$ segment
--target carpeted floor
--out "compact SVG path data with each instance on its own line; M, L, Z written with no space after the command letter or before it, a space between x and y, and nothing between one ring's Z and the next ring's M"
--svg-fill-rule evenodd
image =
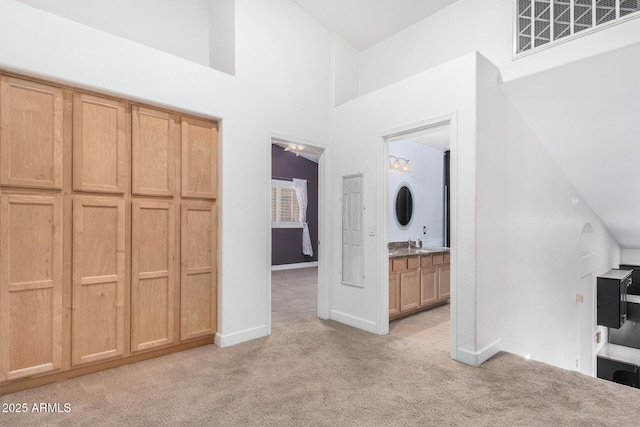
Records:
M304 290L292 289L296 282L291 272L273 273L273 336L223 349L208 346L43 387L0 397L0 403L58 402L71 404L71 413L41 414L0 414L0 425L71 425L158 426L162 425L271 426L640 426L640 390L584 376L504 353L498 355L477 369L450 360L446 351L394 336L376 336L330 321L319 321L315 314L315 298L304 298ZM315 275L315 268L302 274ZM315 296L315 288L307 291Z
M450 305L447 304L403 318L390 322L389 331L390 335L414 342L430 348L449 352L450 346Z

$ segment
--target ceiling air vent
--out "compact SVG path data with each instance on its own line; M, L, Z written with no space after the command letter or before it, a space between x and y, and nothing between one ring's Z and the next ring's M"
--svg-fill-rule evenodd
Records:
M515 51L516 55L577 34L583 34L600 26L627 17L640 11L640 0L517 0Z

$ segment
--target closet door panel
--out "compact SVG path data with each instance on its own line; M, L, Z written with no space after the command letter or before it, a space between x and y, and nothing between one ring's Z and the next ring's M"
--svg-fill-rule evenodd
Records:
M131 347L133 352L145 350L171 344L174 340L174 249L174 206L168 203L134 202L132 214L132 324Z
M217 123L182 117L182 197L193 198L215 199L217 194L218 129Z
M128 134L126 119L126 104L118 101L82 94L74 93L73 116L73 190L80 191L123 194L126 189L127 165L126 150Z
M3 195L0 200L0 228L1 232L0 259L0 380L9 380L57 370L61 367L62 349L62 204L60 198L22 195Z
M125 263L125 207L123 199L77 198L73 205L73 304L72 331L72 361L74 365L95 362L124 355L124 321L125 287L124 277Z
M142 107L132 106L132 193L136 195L167 196L172 196L174 192L174 135L175 119L168 113Z
M0 185L22 187L62 189L63 113L63 95L61 89L33 82L2 76L0 80Z
M183 203L181 215L181 339L185 340L202 336L210 335L216 332L216 307L217 303L216 292L216 213L215 204L207 203L195 203Z

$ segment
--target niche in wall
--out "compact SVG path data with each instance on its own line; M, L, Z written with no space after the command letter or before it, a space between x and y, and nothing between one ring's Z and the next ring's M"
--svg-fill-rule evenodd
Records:
M163 51L201 65L207 66L231 75L235 75L236 48L235 44L235 0L192 0L188 2L169 1L159 2L148 1L130 2L123 0L99 0L95 1L69 0L62 2L54 2L47 0L17 0L23 3L117 36Z

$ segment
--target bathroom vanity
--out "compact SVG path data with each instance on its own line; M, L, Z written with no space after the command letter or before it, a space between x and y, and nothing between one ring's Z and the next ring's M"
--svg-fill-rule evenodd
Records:
M448 249L434 249L403 248L401 249L389 249L389 321L448 303L450 294L450 255Z

